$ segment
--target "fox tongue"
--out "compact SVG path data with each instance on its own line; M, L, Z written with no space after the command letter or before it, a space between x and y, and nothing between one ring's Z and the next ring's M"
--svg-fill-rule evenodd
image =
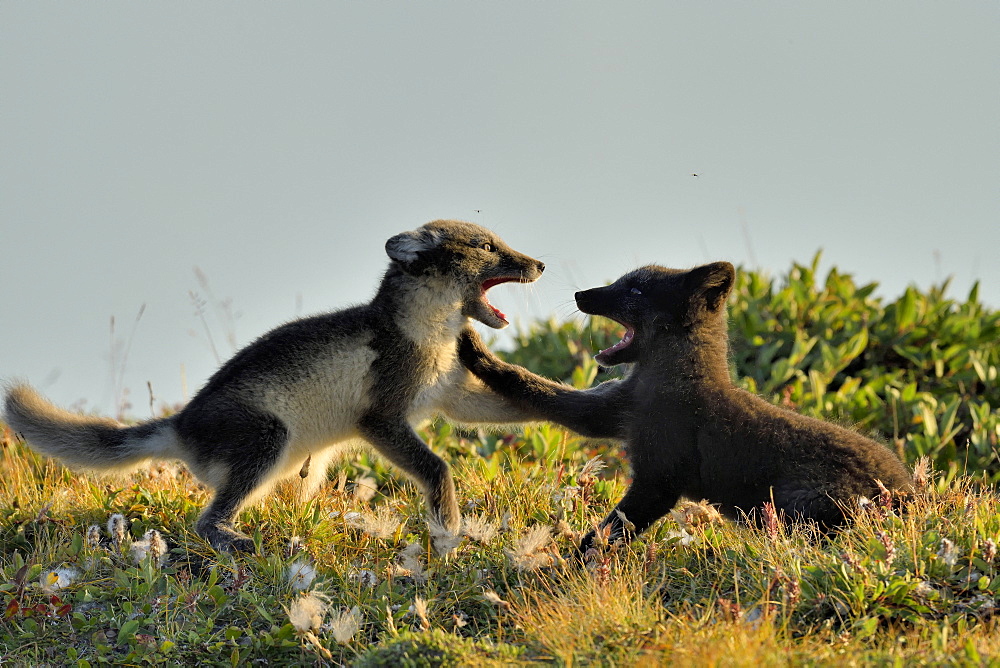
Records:
M484 302L500 320L506 322L506 317L504 313L491 304L484 294L483 299Z
M500 321L507 323L506 317L504 313L491 304L486 294L489 289L497 285L513 281L515 279L507 277L500 277L487 280L481 285L482 295L482 299L484 303Z

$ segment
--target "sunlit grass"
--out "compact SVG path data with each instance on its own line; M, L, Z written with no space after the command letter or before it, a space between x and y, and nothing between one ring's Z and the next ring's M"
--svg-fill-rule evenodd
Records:
M418 491L368 454L344 465L312 500L299 501L293 481L242 514L241 521L262 547L259 555L234 558L212 552L191 530L207 496L185 471L171 468L108 482L72 472L38 457L8 435L0 462L6 492L0 500L0 577L5 615L0 625L0 655L11 665L99 663L228 664L261 659L279 663L375 663L404 651L417 656L451 656L461 665L553 662L562 665L770 665L903 662L974 663L999 651L995 613L1000 585L1000 497L971 478L931 479L923 492L898 508L871 501L851 529L827 540L804 528L754 529L712 519L694 507L678 510L629 546L611 546L582 566L574 555L575 540L607 513L626 488L616 448L586 442L556 428L530 428L514 439L455 433L444 425L425 434L454 465L467 534L450 555L435 553ZM170 551L162 568L151 555L137 560L132 545L154 529L165 538ZM125 516L128 538L115 545L105 525L113 512ZM370 500L352 492L358 478L368 478L377 488ZM600 472L595 455L612 465ZM95 524L100 541L87 540Z

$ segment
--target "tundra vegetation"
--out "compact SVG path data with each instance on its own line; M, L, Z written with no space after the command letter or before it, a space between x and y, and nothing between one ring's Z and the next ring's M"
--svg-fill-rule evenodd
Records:
M583 567L566 558L581 535L602 519L626 489L628 467L616 443L587 440L549 424L530 425L515 435L459 430L440 422L421 434L453 466L465 523L449 554L434 553L419 491L374 455L363 454L336 470L314 499L299 501L294 481L242 515L258 548L258 555L220 556L189 530L208 495L182 468L163 464L130 477L108 480L77 474L31 452L8 429L0 451L0 663L7 665L434 665L600 664L755 665L928 663L979 666L1000 660L1000 505L996 486L1000 479L1000 313L980 304L975 286L964 299L949 298L947 282L924 291L911 287L892 302L834 268L820 278L817 258L776 278L741 270L730 306L733 375L744 386L779 404L878 434L915 468L919 492L901 504L890 498L859 499L854 526L826 540L806 526L789 528L774 520L759 529L720 521L710 507L686 502L627 547L602 545ZM615 342L620 333L610 321L551 321L521 328L507 359L583 388L602 378L590 354Z

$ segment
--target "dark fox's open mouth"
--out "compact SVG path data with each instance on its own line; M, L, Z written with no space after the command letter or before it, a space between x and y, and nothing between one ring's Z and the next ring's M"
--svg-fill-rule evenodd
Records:
M489 279L482 283L481 288L481 298L484 303L498 320L505 325L509 324L504 313L491 304L486 294L489 289L497 285L513 282L522 283L530 283L535 279L529 279L518 276L508 276L506 277L497 277Z
M622 338L619 342L610 347L600 351L594 358L600 363L608 362L612 356L628 347L632 343L635 333L634 328L629 324L613 318L608 318L626 328Z

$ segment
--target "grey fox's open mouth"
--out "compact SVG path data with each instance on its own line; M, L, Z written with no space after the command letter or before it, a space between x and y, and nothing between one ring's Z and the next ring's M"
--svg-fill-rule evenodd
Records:
M505 325L509 324L504 313L491 304L485 293L490 289L497 285L510 282L525 283L533 282L534 279L526 279L521 277L508 276L510 277L497 277L486 280L481 286L481 298L483 302L492 312L497 319Z
M635 333L633 327L627 323L611 318L610 319L627 328L621 340L609 348L602 350L595 356L595 360L599 363L605 363L610 356L626 348L632 343Z

